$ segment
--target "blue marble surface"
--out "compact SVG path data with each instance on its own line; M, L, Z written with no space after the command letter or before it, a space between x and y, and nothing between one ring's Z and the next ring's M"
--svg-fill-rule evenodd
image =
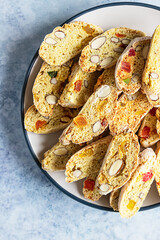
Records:
M72 16L81 11L94 6L115 1L91 0L71 0L67 1L63 0L30 0L26 1L18 0L0 0L0 28L1 32L0 37L0 159L1 163L0 172L0 240L65 240L76 239L95 240L99 239L122 240L126 239L129 240L156 240L160 239L160 209L158 208L138 213L135 217L130 220L125 220L120 218L119 214L97 210L81 204L70 198L55 187L43 174L34 162L26 145L21 127L20 112L20 100L22 88L26 71L33 55L39 46L46 32L50 32L53 27L60 24ZM160 6L160 0L144 1L144 2Z

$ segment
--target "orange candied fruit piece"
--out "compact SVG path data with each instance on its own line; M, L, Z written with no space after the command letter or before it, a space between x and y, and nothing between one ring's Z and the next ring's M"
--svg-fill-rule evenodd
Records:
M134 200L130 200L127 206L127 207L129 210L133 210L134 207L136 203Z
M84 181L84 188L89 190L93 191L95 183L95 181L91 179L88 179Z
M114 34L117 35L115 36L121 38L126 36L126 35L118 33Z
M87 122L84 116L80 115L76 117L75 116L74 120L73 120L75 124L79 127L83 127L87 125Z
M142 132L140 137L141 137L145 139L147 139L149 137L150 133L150 127L146 126L142 129Z
M78 92L81 90L82 82L82 80L77 80L74 84L74 90Z
M36 123L36 128L37 130L46 124L48 123L44 120L40 121L42 120L38 120Z
M153 175L153 171L151 169L150 171L143 174L142 182L143 180L143 182L147 182L148 180L152 179Z

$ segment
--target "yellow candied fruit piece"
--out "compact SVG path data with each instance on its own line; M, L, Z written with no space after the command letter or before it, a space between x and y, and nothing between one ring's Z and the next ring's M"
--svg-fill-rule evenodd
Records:
M98 104L97 111L101 111L99 112L103 111L103 109L105 106L107 102L105 99L104 101L102 101Z
M88 156L86 157L92 156L94 151L92 150L94 149L91 148L87 149L83 152L79 154L79 157L85 157Z
M133 210L134 207L136 203L134 200L130 200L127 206L127 207L129 210Z
M124 145L125 147L126 141L124 141L121 143L122 144L118 146L119 155L120 159L122 159L124 154L125 154Z
M136 178L136 182L138 182L142 179L142 175L140 175Z
M136 112L135 115L140 115L145 113L145 111L144 110L140 110Z

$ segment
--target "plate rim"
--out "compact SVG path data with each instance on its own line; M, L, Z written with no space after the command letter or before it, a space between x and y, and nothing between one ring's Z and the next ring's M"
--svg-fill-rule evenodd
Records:
M45 171L41 168L41 165L38 159L35 154L31 145L26 131L24 125L24 99L27 83L32 69L35 62L39 55L38 53L39 49L38 49L34 55L30 63L25 75L24 82L22 87L21 98L20 110L22 129L25 140L26 143L30 153L37 165L40 169L43 174L47 177L49 181L61 191L68 196L78 202L90 207L98 209L117 213L117 211L115 211L111 208L98 205L88 202L74 195L68 191L60 185ZM69 22L82 15L95 10L108 7L125 5L128 6L136 6L149 8L154 9L160 11L160 7L159 7L155 5L138 2L116 2L112 3L104 4L92 7L82 11L68 19L63 23L60 25L62 25ZM143 211L155 208L160 206L160 203L157 203L144 207L141 208L140 211Z

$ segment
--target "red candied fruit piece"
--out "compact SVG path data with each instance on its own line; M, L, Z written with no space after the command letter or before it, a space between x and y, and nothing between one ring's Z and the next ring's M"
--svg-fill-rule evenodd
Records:
M131 49L130 47L128 55L130 57L131 56L135 56L135 51L132 47Z
M41 121L42 120L38 120L36 123L36 128L37 130L43 126L47 123L45 120Z
M156 110L158 109L154 107L148 112L153 116L157 115L156 114Z
M142 182L143 180L143 182L147 182L149 180L153 177L153 171L151 170L148 172L143 174Z
M160 182L156 182L158 186L159 184L160 186Z
M115 33L116 37L122 38L126 36L127 35L116 33L116 35Z
M126 62L123 62L122 60L121 66L121 70L125 70L123 71L130 73L131 72L131 68L130 63Z
M157 129L153 129L151 133L153 134L157 134Z
M77 80L74 84L74 90L78 92L81 90L82 82L82 80Z
M95 181L91 179L88 179L84 181L84 188L89 190L93 191L95 183Z
M149 137L150 129L151 131L150 127L146 126L142 129L141 137L145 139L147 139Z
M106 118L103 118L102 123L101 121L101 125L105 127L106 126L108 125L108 122Z

